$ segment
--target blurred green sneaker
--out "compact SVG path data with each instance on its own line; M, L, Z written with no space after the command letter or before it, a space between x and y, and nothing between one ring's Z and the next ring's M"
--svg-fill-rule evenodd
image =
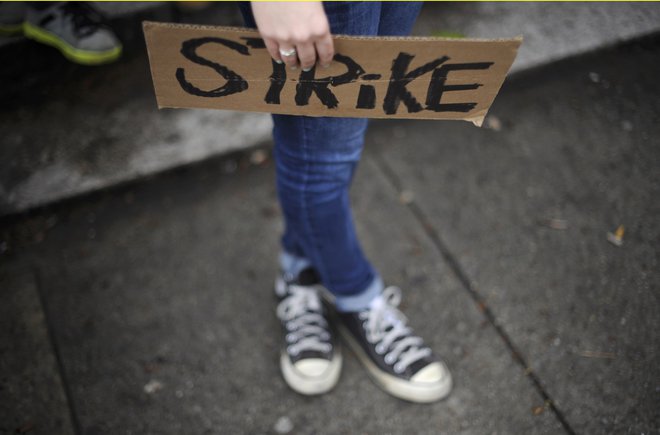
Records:
M94 65L112 62L118 59L122 52L122 46L114 32L103 24L103 16L90 5L84 2L60 2L43 9L28 8L23 28L25 36L38 42L56 47L67 58L76 63L88 65Z
M9 36L19 34L23 32L23 26L27 9L24 2L0 2L0 35L7 35Z

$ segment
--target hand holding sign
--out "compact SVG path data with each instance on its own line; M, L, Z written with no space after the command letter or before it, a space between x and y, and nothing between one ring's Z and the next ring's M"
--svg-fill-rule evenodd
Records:
M276 62L283 62L293 69L297 67L299 58L301 67L306 71L312 68L318 59L320 66L329 66L334 54L334 49L327 18L323 8L322 2L303 2L287 3L251 2L252 9L255 21L269 53Z

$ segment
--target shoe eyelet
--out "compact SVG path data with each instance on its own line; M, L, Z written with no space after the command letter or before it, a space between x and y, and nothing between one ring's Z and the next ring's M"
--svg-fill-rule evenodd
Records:
M289 343L291 343L295 341L295 337L294 334L290 333L286 335L286 341Z
M288 348L287 346L287 352L292 356L297 356L299 352L297 348L293 346L289 346Z
M384 360L386 364L391 365L395 360L392 355L393 354L389 353L385 355Z
M395 373L400 374L403 372L403 369L399 363L396 363L393 368L395 372Z
M375 350L377 354L381 355L386 351L380 343L375 346Z

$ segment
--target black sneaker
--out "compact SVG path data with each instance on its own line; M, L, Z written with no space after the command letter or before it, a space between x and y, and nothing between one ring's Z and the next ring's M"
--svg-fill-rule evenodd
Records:
M328 319L328 310L320 295L321 287L316 273L311 268L303 271L296 278L284 275L277 278L275 285L275 293L279 300L277 315L281 322L284 335L284 340L280 358L280 366L284 379L293 390L306 395L322 394L330 390L337 384L341 370L342 362L341 354Z
M358 312L338 313L339 332L363 363L376 383L393 396L413 402L431 402L439 400L447 396L452 388L452 378L446 365L434 356L430 348L425 346L422 339L414 335L412 329L406 325L407 319L397 308L401 298L401 290L395 287L387 287L381 296L373 301L369 309Z

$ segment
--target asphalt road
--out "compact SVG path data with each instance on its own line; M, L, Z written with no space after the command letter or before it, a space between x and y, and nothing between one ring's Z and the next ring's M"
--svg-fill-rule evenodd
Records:
M462 123L418 121L373 121L353 193L356 221L365 249L387 281L405 289L405 311L418 331L446 359L456 378L456 389L446 401L424 406L405 403L381 393L348 351L344 371L336 391L312 400L289 391L277 372L278 336L271 287L281 223L274 190L272 162L260 152L223 157L0 221L0 346L0 432L112 434L123 433L426 433L505 434L606 433L645 434L660 433L660 273L660 149L658 145L660 102L660 40L656 37L519 74L504 86L484 130ZM620 247L610 242L606 233L625 228Z

